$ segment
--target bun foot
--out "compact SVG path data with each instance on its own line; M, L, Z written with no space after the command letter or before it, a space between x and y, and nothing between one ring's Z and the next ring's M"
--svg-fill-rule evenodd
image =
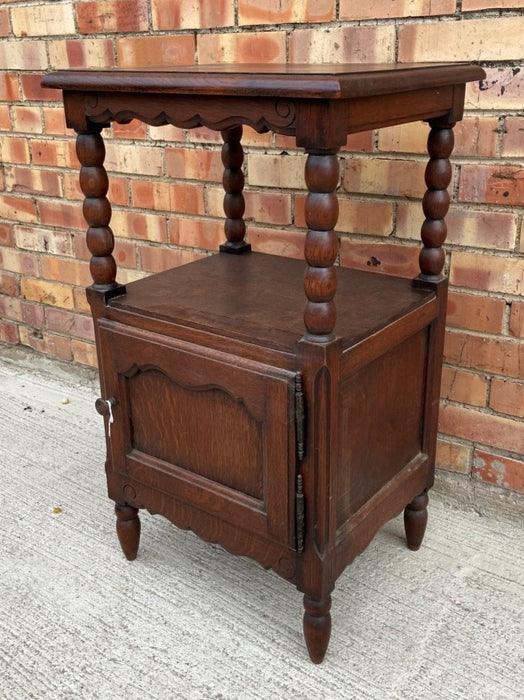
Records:
M426 491L415 497L412 502L407 505L404 511L404 522L407 544L409 549L416 552L420 547L424 536L428 517L427 509L428 501L428 495Z
M315 600L304 594L304 608L303 627L305 640L311 661L316 664L320 664L323 660L329 643L331 628L331 617L330 613L331 601L331 597L329 594L324 600L320 601Z
M115 504L115 513L117 517L116 526L117 533L121 548L126 558L131 561L135 559L137 555L139 545L141 525L138 515L138 509L131 506Z

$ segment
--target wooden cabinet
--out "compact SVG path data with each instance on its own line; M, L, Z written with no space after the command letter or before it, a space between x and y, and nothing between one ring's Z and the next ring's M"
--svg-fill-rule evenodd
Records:
M65 71L45 76L43 85L63 88L67 122L79 133L77 142L93 283L87 291L95 324L102 393L96 407L106 418L108 496L116 502L117 530L124 553L131 560L137 555L140 529L139 508L158 513L237 554L248 555L296 585L304 594L304 632L311 660L321 662L329 642L331 593L339 575L388 519L404 510L408 546L419 548L427 519L427 491L433 479L447 284L443 269L453 124L462 117L465 82L483 77L480 68L460 64L399 66L193 66L161 71ZM221 131L223 137L225 240L218 253L125 286L117 284L101 129L113 121L126 122L134 117L153 125L169 123L188 129L202 124ZM337 153L349 133L418 119L429 120L430 126L419 277L409 280L339 267L337 235L339 168ZM307 188L305 262L251 251L244 224L242 124L293 136L306 151L305 181Z

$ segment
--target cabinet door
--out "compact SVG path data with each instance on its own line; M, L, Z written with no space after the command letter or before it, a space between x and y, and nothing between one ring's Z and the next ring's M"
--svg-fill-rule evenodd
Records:
M115 399L110 440L112 469L155 491L201 509L237 526L294 547L294 490L295 474L294 373L242 358L104 320L100 324L100 345L105 391ZM150 508L146 494L143 505Z

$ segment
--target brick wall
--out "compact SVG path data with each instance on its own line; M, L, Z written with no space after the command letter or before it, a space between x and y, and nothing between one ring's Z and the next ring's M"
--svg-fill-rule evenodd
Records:
M202 3L177 0L0 0L0 140L2 167L0 175L0 340L22 343L54 357L94 365L93 335L83 288L89 277L73 134L65 128L59 94L39 88L40 77L46 70L70 67L126 67L220 61L291 62L318 61L353 62L468 60L481 62L488 72L485 82L468 86L465 120L458 126L447 251L451 286L442 396L439 466L524 493L524 237L523 224L524 178L524 0L217 0ZM123 283L166 267L185 263L214 249L222 239L220 142L217 135L203 128L188 132L172 127L154 129L133 122L127 126L114 126L108 135L106 167L110 173L117 261ZM427 127L419 123L351 136L343 153L340 218L341 264L410 276L415 274ZM251 243L255 249L300 257L304 238L302 174L304 159L289 138L246 131L246 194Z

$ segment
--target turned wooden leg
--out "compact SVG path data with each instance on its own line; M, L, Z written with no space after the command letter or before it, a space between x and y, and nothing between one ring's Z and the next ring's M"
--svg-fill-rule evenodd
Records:
M413 551L417 551L420 547L424 536L428 517L427 511L428 499L428 495L425 490L423 493L415 497L412 502L407 505L404 511L404 523L408 548Z
M244 155L241 143L243 129L241 125L220 131L224 142L222 149L222 162L224 166L223 185L225 191L224 204L224 212L226 216L225 227L226 242L220 246L220 252L239 254L251 251L251 246L244 239L246 231L246 226L243 217L245 209L245 202L243 194L244 182L244 175L242 169Z
M329 594L323 601L317 601L304 594L304 608L303 627L305 639L310 658L313 663L319 664L323 661L329 642L331 630L331 617L330 613L331 601L331 597Z
M117 534L121 547L126 558L131 561L136 558L139 545L141 525L138 515L138 509L131 506L116 504L115 509L115 513L117 517L116 526Z

